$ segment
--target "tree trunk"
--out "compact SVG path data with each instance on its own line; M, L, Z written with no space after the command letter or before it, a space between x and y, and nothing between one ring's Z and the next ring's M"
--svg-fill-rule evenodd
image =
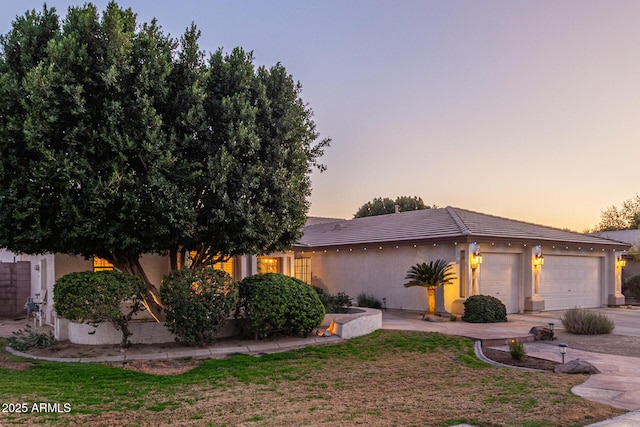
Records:
M156 321L160 322L165 320L164 312L160 300L160 295L159 290L155 285L150 282L139 261L139 258L120 257L113 255L108 260L119 270L142 279L146 286L147 290L146 294L144 296L143 304Z
M117 326L121 329L122 337L120 345L121 348L128 348L130 344L129 339L129 337L133 334L129 331L128 326L128 322L124 321L125 322L118 322Z
M434 287L429 287L427 288L428 298L428 309L427 314L431 315L435 315L435 305L436 307L435 294L436 288Z

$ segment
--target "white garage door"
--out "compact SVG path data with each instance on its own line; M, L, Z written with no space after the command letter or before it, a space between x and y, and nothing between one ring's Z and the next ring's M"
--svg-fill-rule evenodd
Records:
M478 281L478 293L484 295L490 295L500 299L507 309L507 313L517 313L519 310L519 288L520 266L518 254L494 254L488 253L483 255L483 262L481 266Z
M555 310L579 307L597 307L601 305L600 286L602 274L601 269L601 257L552 256L545 256L545 262L542 268L539 295L545 299L545 310Z

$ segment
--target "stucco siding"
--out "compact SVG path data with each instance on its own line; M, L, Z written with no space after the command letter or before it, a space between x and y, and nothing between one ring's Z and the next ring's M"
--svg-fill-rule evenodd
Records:
M427 294L425 289L420 287L404 288L405 276L410 267L416 263L439 259L454 261L455 253L453 246L427 246L391 248L368 247L367 249L331 251L311 253L312 285L317 286L332 294L344 292L354 299L362 292L371 294L380 300L386 298L387 308L411 310L425 310L427 306ZM456 283L446 286L454 291L439 289L437 293L437 307L439 311L450 310L444 304L444 293L457 292L459 285L456 279Z

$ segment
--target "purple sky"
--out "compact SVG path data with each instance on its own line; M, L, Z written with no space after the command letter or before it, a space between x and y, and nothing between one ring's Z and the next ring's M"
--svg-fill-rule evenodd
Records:
M201 48L210 51L241 46L254 52L257 64L270 66L279 60L303 87L302 97L312 106L321 136L334 139L323 160L329 168L323 174L314 173L311 215L350 218L358 207L377 196L420 195L428 205L453 206L526 221L583 231L598 224L600 212L639 193L640 133L640 1L430 1L422 0L224 1L148 1L119 1L120 6L131 6L142 23L155 16L166 32L178 37L193 20L202 31ZM32 8L41 9L42 1L4 0L0 1L0 33L6 34L14 17ZM58 0L46 2L64 15L69 5L82 3ZM103 10L106 1L94 1Z

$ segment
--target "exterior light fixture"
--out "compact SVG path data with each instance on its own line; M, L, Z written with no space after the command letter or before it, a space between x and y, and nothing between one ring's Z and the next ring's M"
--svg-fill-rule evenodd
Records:
M471 268L474 269L478 268L481 263L482 265L483 259L482 255L478 252L477 252L473 254L472 253L470 265L471 263Z
M533 264L535 266L542 266L544 263L544 258L542 254L542 249L540 245L536 245L534 249L534 253Z
M387 308L387 298L386 297L382 298L382 299L385 311Z
M622 258L622 255L621 255L616 258L616 267L621 268L625 267L626 265L626 260Z
M564 365L565 361L565 356L567 352L567 347L569 346L565 343L560 343L562 344L559 344L560 353L562 357L562 362Z
M472 269L477 269L479 266L483 261L482 254L481 256L479 246L475 241L472 245L472 253L470 259L470 265Z

